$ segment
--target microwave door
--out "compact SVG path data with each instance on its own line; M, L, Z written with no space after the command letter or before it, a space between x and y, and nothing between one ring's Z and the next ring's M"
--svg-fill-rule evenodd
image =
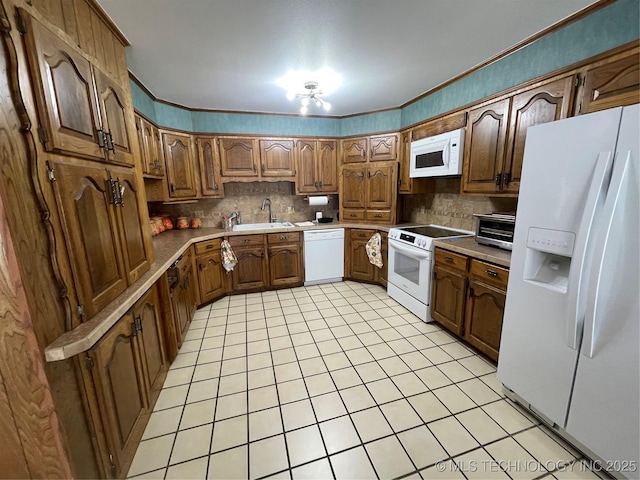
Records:
M416 149L413 153L413 160L410 169L410 176L421 177L427 175L441 174L447 171L449 163L449 147L448 149L449 140L447 139L428 144Z

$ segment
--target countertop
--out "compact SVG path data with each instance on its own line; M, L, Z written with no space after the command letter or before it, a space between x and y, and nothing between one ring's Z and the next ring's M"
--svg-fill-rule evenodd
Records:
M511 251L506 250L495 247L478 244L474 237L457 238L438 240L433 241L433 246L438 247L485 261L493 263L497 265L510 268Z
M333 222L314 226L273 228L255 230L235 231L229 231L219 228L206 228L191 230L175 230L163 233L153 238L153 244L155 255L155 261L151 264L150 269L109 304L92 318L60 336L45 349L45 357L48 362L63 360L88 350L124 315L165 272L169 266L193 244L202 241L231 236L240 235L328 229L333 228L349 228L376 229L382 231L388 231L393 226L342 222Z

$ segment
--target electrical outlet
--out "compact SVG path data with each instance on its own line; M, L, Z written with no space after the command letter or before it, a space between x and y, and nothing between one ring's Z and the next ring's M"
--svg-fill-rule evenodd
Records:
M425 206L421 206L420 209L420 213L423 214L425 213Z

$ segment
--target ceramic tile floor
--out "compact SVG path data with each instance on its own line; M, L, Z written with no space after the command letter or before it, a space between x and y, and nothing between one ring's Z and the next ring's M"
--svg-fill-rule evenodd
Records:
M599 478L588 468L586 459L534 419L503 397L494 366L435 324L426 324L388 297L383 287L349 282L338 283L227 297L197 311L180 353L172 365L129 472L129 477L148 478L426 478Z

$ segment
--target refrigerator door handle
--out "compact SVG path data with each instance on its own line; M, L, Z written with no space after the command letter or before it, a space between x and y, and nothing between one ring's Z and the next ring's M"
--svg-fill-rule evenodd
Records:
M587 280L583 272L587 263L590 240L593 235L594 222L599 205L603 204L612 163L612 152L600 152L596 161L593 175L590 185L585 206L574 246L571 268L568 281L570 296L568 300L568 312L566 329L566 343L568 347L577 350L580 342L582 330L582 323L584 316L584 297L586 293Z
M584 324L584 334L582 346L582 354L593 359L596 343L596 339L598 327L597 322L599 312L606 300L601 292L601 276L605 262L605 255L609 241L614 235L629 235L626 231L616 231L614 219L615 212L620 205L620 200L623 193L626 178L630 169L632 152L630 150L623 161L617 161L614 165L611 182L603 211L604 222L600 229L595 245L596 254L590 274ZM624 229L625 225L619 225L618 230Z

